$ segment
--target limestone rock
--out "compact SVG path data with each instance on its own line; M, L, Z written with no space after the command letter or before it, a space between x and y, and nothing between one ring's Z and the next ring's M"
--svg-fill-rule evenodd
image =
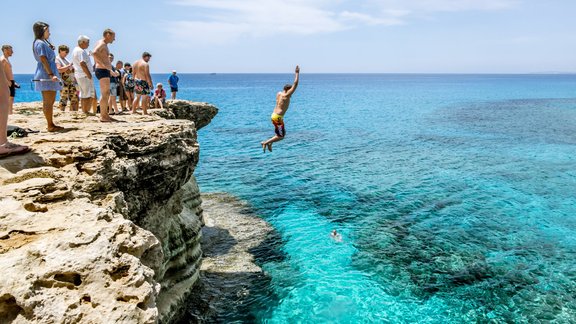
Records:
M0 293L0 317L19 322L126 322L153 323L158 316L155 301L161 286L153 280L154 271L141 262L142 255L153 250L160 252L160 243L151 233L140 228L120 215L96 206L86 199L63 202L53 206L53 212L35 213L26 211L15 198L4 198L1 202L3 207L0 232Z
M204 127L210 123L211 119L215 117L219 110L213 105L206 103L193 103L183 100L171 100L166 102L165 109L154 110L155 114L167 119L186 119L195 121L198 130Z
M201 258L200 229L203 224L201 201L193 173L199 154L194 117L206 124L217 112L216 107L206 110L193 103L181 102L178 111L190 109L189 120L167 120L156 115L144 116L134 115L117 117L118 123L100 123L97 117L86 117L82 114L55 112L55 122L67 128L66 132L33 134L13 141L31 146L33 151L24 155L0 159L0 297L0 321L58 323L150 323L169 320L182 306L178 304L197 281ZM10 124L44 131L45 123L39 104L19 104Z

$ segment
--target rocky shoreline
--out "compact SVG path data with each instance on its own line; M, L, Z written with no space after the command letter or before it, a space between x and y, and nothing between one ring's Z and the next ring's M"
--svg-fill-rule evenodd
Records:
M134 323L172 322L186 309L200 274L201 252L200 244L203 221L200 192L192 174L200 156L196 130L205 125L217 114L217 108L208 104L177 101L169 104L166 110L153 111L152 116L130 115L118 116L119 123L100 123L97 117L68 112L55 112L55 122L66 128L63 132L45 133L45 123L39 103L17 104L9 124L41 131L12 141L30 146L33 151L24 155L0 159L0 274L0 317L3 321L21 323L43 322Z
M257 265L258 259L269 258L277 253L273 248L271 241L280 242L279 236L268 223L256 215L247 203L235 197L225 193L208 193L202 195L205 225L202 230L202 239L201 243L204 255L200 271L200 284L195 288L194 299L184 314L183 323L196 322L250 322L255 319L250 312L253 304L259 302L268 303L272 293L270 287L270 277Z

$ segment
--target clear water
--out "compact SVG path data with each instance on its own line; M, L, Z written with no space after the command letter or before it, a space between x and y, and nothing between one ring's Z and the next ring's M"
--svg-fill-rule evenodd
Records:
M226 322L253 320L272 323L316 323L411 322L430 323L494 322L576 322L576 75L372 75L304 74L286 117L287 139L274 145L274 153L262 153L259 142L274 134L269 119L278 89L293 80L293 75L259 74L181 75L181 98L210 102L220 107L220 114L200 133L201 161L196 172L202 191L228 192L247 200L263 218L273 225L282 239L274 244L284 257L258 259L272 280L267 293L253 293L241 314L226 314ZM333 242L328 235L333 228L343 233L344 243Z

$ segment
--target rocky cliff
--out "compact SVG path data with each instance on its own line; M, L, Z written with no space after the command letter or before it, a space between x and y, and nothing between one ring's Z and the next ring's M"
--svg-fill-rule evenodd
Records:
M182 303L198 278L201 253L199 245L203 221L200 194L192 173L200 156L196 129L205 125L216 115L217 109L210 105L180 101L168 105L168 109L151 116L119 116L119 123L102 124L98 119L68 112L55 114L55 121L66 128L66 132L34 134L14 142L30 145L34 150L26 155L0 159L0 298L0 322L33 322L142 323L169 322L183 307ZM40 108L36 105L20 105L9 123L42 131L45 125Z

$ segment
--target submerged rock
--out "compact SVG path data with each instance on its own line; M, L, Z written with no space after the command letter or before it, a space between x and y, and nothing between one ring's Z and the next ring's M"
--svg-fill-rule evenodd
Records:
M225 193L202 194L205 224L202 237L203 259L200 272L201 284L195 288L195 293L186 312L182 314L181 322L235 323L256 321L256 317L253 313L255 309L269 308L277 298L273 298L274 292L271 286L271 278L256 264L279 257L271 241L280 242L280 237L267 222L256 216L247 203Z
M86 117L81 114L55 112L55 121L68 130L58 133L43 132L12 141L31 146L33 151L24 155L0 159L0 297L0 319L18 322L69 322L150 323L168 321L184 307L183 302L198 279L201 258L200 229L203 223L200 193L193 177L199 154L194 117L205 126L218 110L210 105L178 102L178 117L185 116L186 106L193 112L187 115L190 120L167 120L158 116L117 116L119 123L100 123L97 117ZM39 103L18 105L10 123L27 128L45 130L45 123Z

